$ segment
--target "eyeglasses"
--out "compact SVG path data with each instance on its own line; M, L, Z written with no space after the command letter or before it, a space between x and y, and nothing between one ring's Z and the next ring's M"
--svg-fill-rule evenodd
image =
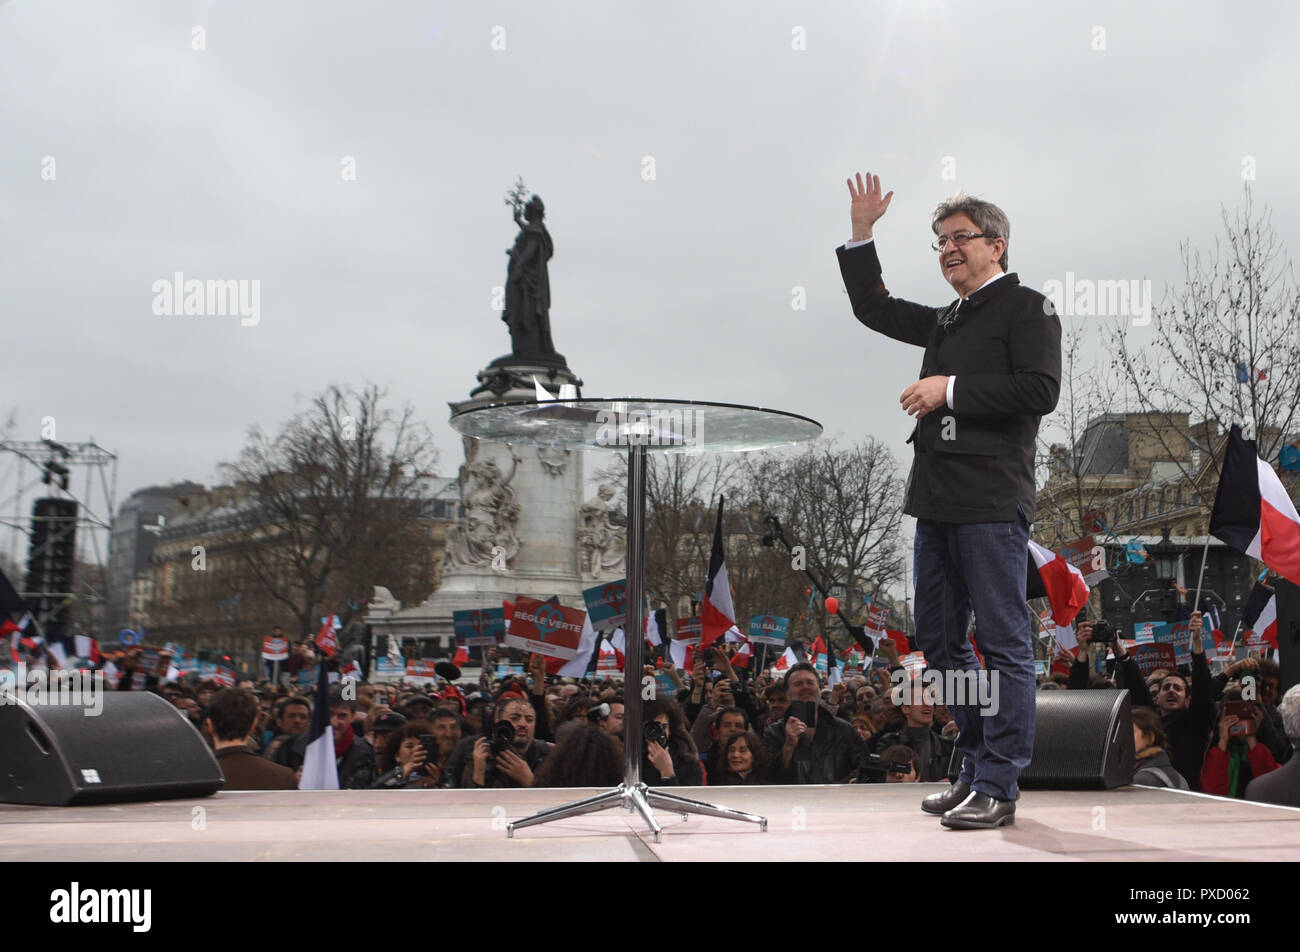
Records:
M974 238L982 238L995 239L999 236L993 234L958 231L949 236L943 234L930 244L933 251L944 251L950 243L957 247L961 247Z

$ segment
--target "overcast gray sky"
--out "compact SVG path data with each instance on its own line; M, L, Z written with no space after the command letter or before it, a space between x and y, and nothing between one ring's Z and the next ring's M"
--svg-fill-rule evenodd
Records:
M250 424L274 428L330 382L380 383L427 415L449 474L461 459L446 403L467 397L479 369L510 347L492 300L516 229L502 198L519 174L545 200L556 253L551 263L553 339L593 396L635 395L748 402L809 415L845 438L881 437L906 467L909 424L896 397L918 375L920 351L870 334L852 319L832 249L849 235L847 174L872 169L897 196L876 234L891 291L936 306L953 299L929 248L928 212L958 187L1000 203L1011 219L1010 266L1031 287L1064 277L1150 279L1156 292L1181 276L1179 241L1213 242L1221 204L1240 204L1247 156L1282 240L1300 248L1295 107L1300 14L1294 4L912 2L378 2L226 0L90 3L12 0L0 5L0 293L7 357L2 412L16 411L15 438L36 439L47 415L65 442L93 437L120 456L118 502L143 485L187 478L212 483L216 464L237 454ZM155 316L153 283L181 271L187 278L260 280L260 323L243 327L238 317ZM806 288L807 310L792 308L793 288Z

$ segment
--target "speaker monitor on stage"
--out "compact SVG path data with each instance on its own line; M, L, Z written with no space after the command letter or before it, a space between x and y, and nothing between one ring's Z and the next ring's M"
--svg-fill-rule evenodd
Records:
M98 696L103 708L90 717L82 704L30 705L22 701L0 704L0 802L53 806L64 806L208 796L223 786L224 778L207 743L182 712L161 697L151 693L105 691Z
M1094 689L1044 692L1037 693L1035 736L1031 763L1021 773L1018 784L1025 789L1107 789L1131 783L1135 769L1135 752L1129 691Z

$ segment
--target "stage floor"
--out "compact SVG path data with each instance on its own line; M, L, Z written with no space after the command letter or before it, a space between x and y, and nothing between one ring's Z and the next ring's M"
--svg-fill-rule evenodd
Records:
M656 811L664 832L657 845L640 817L617 809L523 829L507 840L505 823L597 790L254 792L220 793L210 798L71 808L0 805L0 861L168 861L331 860L520 861L882 860L943 861L1283 861L1300 859L1300 810L1138 786L1091 792L1024 791L1017 807L1016 825L993 831L949 831L918 809L921 797L944 787L936 783L859 786L672 788L687 796L767 816L767 832L749 823Z

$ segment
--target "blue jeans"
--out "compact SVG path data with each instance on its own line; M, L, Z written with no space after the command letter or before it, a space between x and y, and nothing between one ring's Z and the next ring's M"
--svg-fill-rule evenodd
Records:
M1031 759L1034 734L1036 693L1031 624L1026 603L1029 528L1023 517L1014 522L957 524L918 519L914 547L916 642L931 670L976 671L980 668L967 632L973 608L977 624L975 639L997 696L997 713L984 714L973 696L964 699L971 703L953 704L945 697L960 733L955 747L963 760L960 778L978 791L1002 800L1016 799L1018 775Z

